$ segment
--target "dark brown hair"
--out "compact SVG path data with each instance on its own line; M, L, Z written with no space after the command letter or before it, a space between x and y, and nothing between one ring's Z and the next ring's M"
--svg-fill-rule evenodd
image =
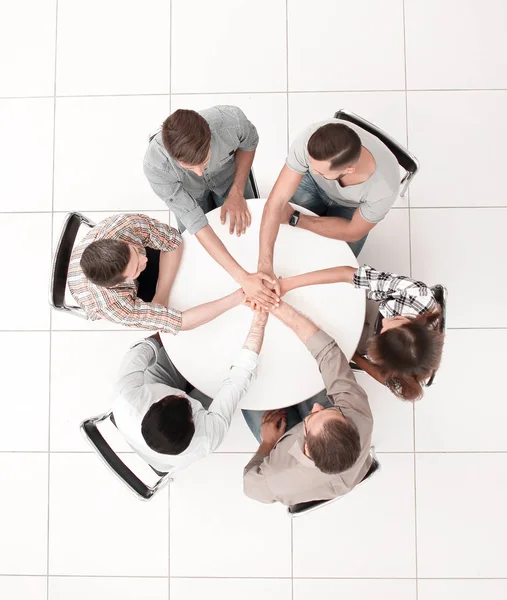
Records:
M102 287L111 287L126 280L123 273L129 262L131 255L129 245L123 241L111 239L102 239L91 243L84 249L80 262L80 266L85 276L93 283Z
M329 160L331 169L336 169L348 167L356 163L360 156L362 147L360 138L356 132L346 125L339 123L328 123L315 131L309 139L307 147L309 155L316 160L322 161Z
M164 146L170 156L177 160L192 166L200 165L206 160L210 148L211 138L211 131L208 123L197 111L180 109L169 116L164 122L162 126L162 137Z
M151 406L142 421L141 430L143 437L150 448L155 451L163 454L176 455L181 454L189 445L195 433L195 427L192 416L192 406L186 397L171 395L165 397Z
M315 434L308 432L306 439L306 443L308 448L308 452L318 469L327 474L335 474L340 473L352 467L358 459L361 451L360 437L356 427L351 421L334 418L329 418L322 425L321 429Z
M379 368L386 380L386 384L397 397L406 400L417 400L423 396L423 388L422 383L430 377L439 367L443 348L444 336L440 331L441 321L441 314L439 310L420 316L399 327L388 330L372 338L368 347L368 354Z

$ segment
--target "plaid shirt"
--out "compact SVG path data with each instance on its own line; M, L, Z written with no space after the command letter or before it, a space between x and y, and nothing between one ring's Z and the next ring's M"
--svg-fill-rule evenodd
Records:
M68 282L71 293L80 307L84 309L90 320L106 319L130 327L151 330L159 330L175 334L181 329L181 311L146 302L137 297L137 281L126 281L109 288L98 286L89 281L82 272L80 262L83 251L92 242L102 239L118 239L137 246L141 252L145 254L144 248L148 247L162 251L172 251L181 244L181 235L173 228L143 214L123 214L109 217L93 228L73 251L69 267Z
M439 306L431 290L423 283L407 277L379 271L367 265L363 265L356 270L353 280L355 288L367 289L367 298L379 301L379 311L384 317L389 318L397 316L414 317L437 310Z

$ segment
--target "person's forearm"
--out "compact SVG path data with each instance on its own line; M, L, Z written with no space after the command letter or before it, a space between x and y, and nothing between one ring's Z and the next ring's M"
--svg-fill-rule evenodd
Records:
M170 252L161 252L159 264L159 272L156 289L156 292L152 302L160 304L167 307L169 302L169 295L179 267L181 259L183 246L179 245L176 249Z
M314 323L285 302L280 302L279 307L270 311L273 315L294 331L301 341L306 344L307 342L319 329Z
M181 331L191 330L208 322L216 318L225 312L241 304L243 295L240 289L237 291L217 300L203 304L182 312L182 320Z
M339 217L325 217L319 216L317 217L301 214L298 222L297 227L311 231L321 236L348 242L355 242L362 238L365 234L359 235L352 225L352 221Z
M223 243L216 234L209 224L196 233L197 239L212 258L234 278L240 285L244 276L248 274L230 254Z
M247 349L259 354L261 349L264 337L265 328L267 320L263 314L255 313L251 326L250 330L244 344L243 348Z
M249 175L255 155L255 151L246 151L237 149L235 156L235 172L233 186L242 196L244 193L245 185Z
M357 365L359 367L379 382L385 385L386 381L385 377L377 366L366 358L356 352L353 356L352 359Z
M273 272L274 248L275 243L279 231L282 206L278 203L271 201L269 198L264 207L260 230L258 267L259 271L266 272Z
M311 272L295 276L289 277L283 280L283 287L284 291L289 291L301 287L314 285L340 282L353 283L353 276L356 271L355 267L343 266L330 268Z

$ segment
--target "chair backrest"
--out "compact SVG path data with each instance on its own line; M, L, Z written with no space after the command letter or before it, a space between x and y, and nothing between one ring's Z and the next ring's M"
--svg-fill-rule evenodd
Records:
M391 136L370 122L356 114L345 109L341 109L335 113L334 118L344 120L352 123L365 130L380 139L389 149L393 153L401 167L407 172L401 181L400 196L404 196L409 184L413 179L419 168L419 162L414 155L409 152L405 147L398 142Z
M70 306L66 304L65 298L69 265L77 234L81 225L84 224L91 228L95 226L95 223L80 213L74 212L68 214L64 223L54 257L51 275L49 294L49 303L54 309L70 312L80 317L87 318L85 313L79 306Z
M448 293L446 287L440 284L436 284L430 288L434 294L435 298L439 305L441 310L441 314L440 331L445 334L447 326L446 323L447 301ZM426 383L424 387L430 387L434 382L437 370L435 370L430 377Z
M116 426L112 412L112 410L101 415L83 421L81 425L81 430L83 434L107 467L139 498L143 500L149 500L161 489L171 481L172 481L170 473L162 473L148 465L159 477L157 482L151 486L142 481L120 458L115 452L103 436L97 425L109 419L114 426Z
M323 506L336 501L342 498L340 495L339 497L328 500L322 500L303 502L288 507L288 512L291 517L298 517L313 511ZM369 470L358 485L362 484L376 472L380 469L380 464L376 458L373 446L370 453L372 460Z

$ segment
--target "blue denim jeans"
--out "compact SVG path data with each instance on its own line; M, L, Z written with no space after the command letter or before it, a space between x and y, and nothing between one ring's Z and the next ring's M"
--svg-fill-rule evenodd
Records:
M219 196L213 192L210 191L203 199L197 201L205 214L223 205L229 193L232 182L224 196ZM244 194L245 199L254 199L254 193L249 179L248 178L245 185ZM182 234L186 229L180 221L176 217L178 229Z
M318 403L327 408L333 406L327 395L327 391L324 389L314 396L298 404L286 408L287 414L287 420L286 433L296 425L302 422L310 413L314 404ZM264 415L265 411L247 410L241 409L246 422L256 439L261 443L261 437L260 432L262 419Z
M342 206L327 196L320 186L319 187L308 171L304 176L299 186L291 200L293 203L312 211L319 216L338 217L351 220L356 208ZM358 256L368 236L368 234L361 239L355 242L347 242L356 257Z

